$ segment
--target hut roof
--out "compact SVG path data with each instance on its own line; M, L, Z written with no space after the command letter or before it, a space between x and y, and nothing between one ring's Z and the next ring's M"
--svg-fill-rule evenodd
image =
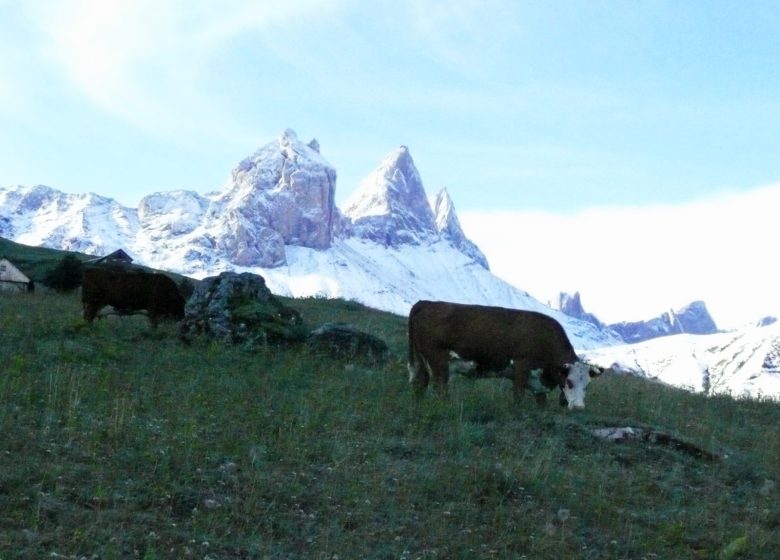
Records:
M124 250L120 248L109 254L101 257L89 260L88 262L95 264L104 262L113 261L119 261L129 263L133 262L133 258L128 255Z

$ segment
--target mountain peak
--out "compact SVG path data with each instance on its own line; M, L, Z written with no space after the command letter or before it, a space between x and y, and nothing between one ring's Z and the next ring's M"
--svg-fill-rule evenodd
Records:
M434 216L426 195L421 178L407 146L401 146L391 152L382 160L377 168L363 180L345 205L344 215L352 221L355 234L359 237L371 240L389 246L395 246L405 243L418 244L421 240L436 234Z
M655 318L646 321L630 322L623 322L610 325L608 326L619 333L626 342L633 343L640 342L661 336L684 333L693 334L713 334L718 332L718 328L708 311L703 301L695 301L675 311L671 310Z
M679 323L684 331L693 334L712 334L719 331L708 310L704 301L699 300L691 303L678 310L674 313L676 321Z
M339 215L335 205L336 170L319 154L319 144L314 140L308 144L302 143L292 129L286 129L276 140L261 147L251 156L244 159L233 169L228 183L215 202L216 206L210 214L215 220L214 226L222 239L220 248L228 255L231 262L244 266L280 266L286 262L285 245L295 245L317 249L327 249L330 245Z
M580 292L576 291L573 295L563 292L559 293L557 305L550 306L558 309L567 315L590 323L600 328L604 328L604 324L594 315L586 311L582 303Z
M280 145L288 145L292 143L299 141L297 135L291 128L286 128L279 137L278 141Z
M435 227L439 234L456 248L471 258L484 268L489 270L489 266L486 258L478 246L468 239L462 229L456 213L454 204L445 186L440 190L436 197L434 205Z

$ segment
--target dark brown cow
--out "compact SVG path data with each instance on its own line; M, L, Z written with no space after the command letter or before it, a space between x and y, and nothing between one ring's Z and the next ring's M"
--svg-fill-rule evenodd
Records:
M101 308L111 306L120 314L128 314L145 310L152 325L156 326L159 318L168 318L179 320L184 317L184 300L173 280L164 274L154 273L136 267L124 265L103 265L84 268L82 280L82 296L83 316L85 320L92 322Z
M591 377L600 374L602 370L579 360L562 326L554 319L542 313L486 306L427 301L418 301L412 308L409 315L409 364L410 380L419 396L424 394L430 379L437 391L446 392L451 358L468 363L478 377L500 376L512 379L515 396L520 397L526 389L531 389L539 403L544 402L546 393L558 386L562 389L561 403L572 408L584 408L585 389Z

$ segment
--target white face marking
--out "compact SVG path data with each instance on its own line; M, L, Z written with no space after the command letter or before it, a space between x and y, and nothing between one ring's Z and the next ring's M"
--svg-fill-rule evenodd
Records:
M579 361L572 365L564 385L563 391L568 403L568 409L584 408L586 388L591 379L590 370L590 365Z

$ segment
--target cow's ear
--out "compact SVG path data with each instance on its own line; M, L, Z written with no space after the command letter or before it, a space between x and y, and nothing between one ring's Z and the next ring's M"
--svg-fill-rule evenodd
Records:
M600 375L604 372L604 368L598 366L590 365L589 372L591 378L596 377Z

